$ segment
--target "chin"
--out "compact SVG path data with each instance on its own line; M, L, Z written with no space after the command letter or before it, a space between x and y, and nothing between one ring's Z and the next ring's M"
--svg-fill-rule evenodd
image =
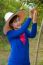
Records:
M20 26L15 29L17 29L21 28L21 26Z

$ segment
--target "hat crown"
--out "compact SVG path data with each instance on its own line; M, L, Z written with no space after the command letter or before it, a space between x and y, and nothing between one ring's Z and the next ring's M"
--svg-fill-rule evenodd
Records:
M6 13L4 18L6 22L7 21L8 21L11 16L13 16L14 13L10 12Z

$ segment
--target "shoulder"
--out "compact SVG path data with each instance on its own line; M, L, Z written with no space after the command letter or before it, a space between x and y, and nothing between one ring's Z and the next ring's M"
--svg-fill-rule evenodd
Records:
M7 31L6 35L12 35L14 31L15 30L11 30Z

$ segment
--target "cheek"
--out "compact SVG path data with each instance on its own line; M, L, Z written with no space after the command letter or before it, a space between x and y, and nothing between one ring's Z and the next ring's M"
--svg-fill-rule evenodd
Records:
M17 23L13 23L13 27L15 28L21 25L21 23L19 22Z

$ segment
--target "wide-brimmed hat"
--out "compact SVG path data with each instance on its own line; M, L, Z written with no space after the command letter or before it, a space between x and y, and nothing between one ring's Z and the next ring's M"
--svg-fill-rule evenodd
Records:
M22 21L24 20L25 16L25 11L23 10L21 10L15 13L11 12L6 13L4 17L5 21L5 23L9 23L12 18L16 15L18 15Z
M18 15L20 17L21 21L24 21L26 15L26 11L22 10L19 11L14 14L13 12L9 12L5 14L4 18L5 20L5 24L3 28L3 31L6 36L6 31L10 30L11 29L9 25L9 21L10 23L12 19L15 15Z

